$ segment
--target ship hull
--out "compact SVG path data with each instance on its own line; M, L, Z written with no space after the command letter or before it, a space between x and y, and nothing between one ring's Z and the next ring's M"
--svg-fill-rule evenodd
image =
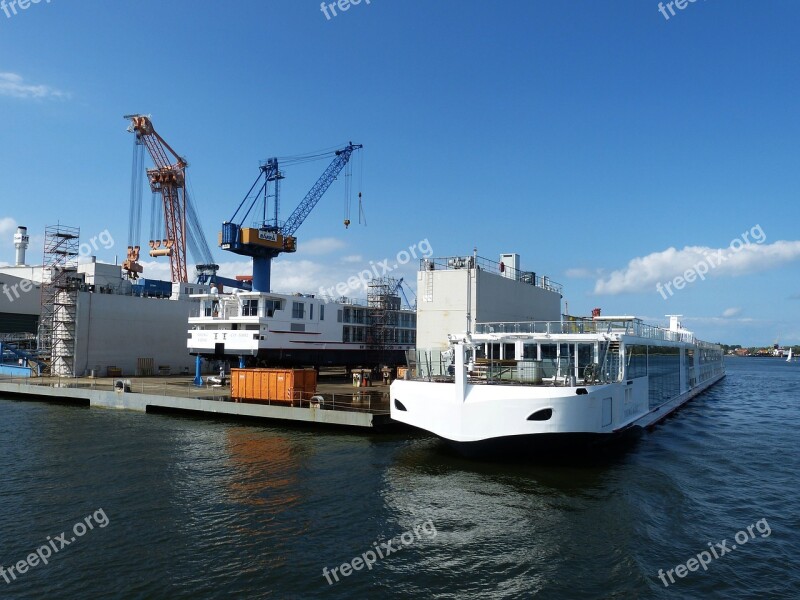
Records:
M582 458L589 456L602 456L627 449L635 443L642 435L644 428L632 426L622 431L605 434L593 433L550 433L528 434L500 437L471 442L458 442L450 440L443 440L449 448L465 458L476 459L532 460L557 461L561 459Z

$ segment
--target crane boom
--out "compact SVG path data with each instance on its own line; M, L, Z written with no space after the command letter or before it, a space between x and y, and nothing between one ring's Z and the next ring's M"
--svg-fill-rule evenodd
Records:
M261 172L230 220L223 223L219 238L221 249L253 258L253 291L270 292L271 261L283 252L296 252L296 239L293 235L301 225L349 161L353 152L364 146L350 142L346 147L335 151L335 157L286 222L282 225L278 219L279 193L279 182L283 177L276 158L271 159L261 166ZM264 214L256 227L243 227L244 222L264 191ZM275 181L274 206L274 219L270 221L266 220L267 200L267 187L270 181ZM252 194L263 177L264 181L258 192Z
M193 255L199 266L216 272L217 266L213 264L213 258L202 230L198 216L187 191L186 169L188 164L155 130L151 120L148 116L135 114L124 117L130 120L129 131L135 134L136 145L145 147L155 166L145 172L152 192L161 196L164 228L164 238L150 240L150 257L168 256L170 260L171 282L188 282L187 263L187 239ZM128 259L122 265L131 278L136 278L143 268L138 263L139 247L132 243L128 250Z
M188 281L186 265L186 206L185 173L187 162L174 151L155 130L149 117L141 115L130 115L129 131L135 134L138 142L144 145L154 164L154 168L146 170L151 192L160 194L163 200L162 204L164 216L164 240L150 240L150 256L169 256L172 282ZM174 158L174 162L170 159L170 155Z
M283 236L292 236L304 221L348 162L354 150L362 148L364 145L349 143L345 148L336 151L336 156L289 218L283 228Z
M412 310L416 310L416 302L412 305L409 300L404 290L403 286L404 282L404 278L402 276L398 281L393 292L395 295L399 292L402 296L408 308Z

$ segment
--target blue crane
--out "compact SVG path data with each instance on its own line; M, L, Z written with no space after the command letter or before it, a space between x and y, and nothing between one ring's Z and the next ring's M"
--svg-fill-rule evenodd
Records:
M272 259L285 252L295 252L297 248L294 234L304 221L349 161L353 152L364 146L350 142L346 147L335 151L333 160L284 224L279 221L279 185L283 175L280 170L277 158L272 158L260 167L259 175L238 207L231 219L223 223L219 241L221 248L253 259L253 291L270 292L271 265ZM243 227L244 222L258 202L263 199L263 209L253 227ZM274 183L274 211L272 220L267 218L267 208L270 183ZM241 210L241 217L236 220Z
M237 279L232 279L216 275L220 265L212 264L196 265L196 282L199 284L216 284L236 289L241 289L246 291L250 291L253 285L248 281L241 281Z
M403 288L404 278L401 277L398 281L395 288L392 293L397 295L398 291L402 296L406 304L409 309L416 310L416 295L414 304L411 304ZM410 287L408 291L411 291Z

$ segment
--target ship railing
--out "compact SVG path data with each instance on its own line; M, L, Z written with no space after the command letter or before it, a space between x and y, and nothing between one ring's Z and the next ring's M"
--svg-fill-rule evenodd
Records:
M580 363L576 366L574 357L565 356L549 359L510 359L478 358L467 364L467 377L469 383L480 384L490 384L495 383L540 386L557 386L572 385L573 380L576 385L596 385L619 381L619 368L618 355L613 355L601 363ZM409 379L448 383L455 381L455 368L453 364L451 351L429 350L415 350L407 352Z
M604 365L593 363L576 365L571 357L562 357L557 359L527 360L503 360L479 359L468 373L469 383L494 383L545 386L583 385L587 386L605 384L618 381L618 372L610 361Z
M322 300L326 303L333 303L366 308L370 306L366 299L356 298L352 298L344 296L332 296L325 294L313 296L312 297Z
M215 311L213 307L198 308L190 310L189 318L210 318L220 320L226 320L240 316L240 309L238 303L232 302L227 302L219 305Z
M491 322L479 323L475 325L475 334L482 334L592 334L618 332L626 333L630 328L625 324L616 327L613 323L593 321L589 319L576 319L568 321L536 321L514 322Z
M35 340L37 336L33 333L23 332L15 332L13 333L0 333L0 342L18 342L31 341Z
M677 341L690 343L695 342L694 334L687 332L678 332L643 323L640 319L628 319L616 321L602 320L594 320L590 318L572 318L567 320L553 321L493 322L477 323L475 327L475 334L613 334L628 335L647 339L667 341Z
M547 276L539 275L534 272L515 269L511 267L480 256L476 256L468 256L434 257L420 259L419 271L452 270L458 270L470 268L476 268L482 271L489 272L561 294L564 287L559 283L554 281Z

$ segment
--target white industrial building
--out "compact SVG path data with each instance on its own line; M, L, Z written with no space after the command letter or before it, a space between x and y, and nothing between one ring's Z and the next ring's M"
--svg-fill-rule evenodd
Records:
M35 333L37 327L40 310L40 287L38 283L31 281L29 277L17 276L8 271L12 268L0 268L0 334L22 332Z
M145 372L180 373L194 368L194 359L186 350L186 329L189 316L197 310L198 302L189 298L190 294L208 291L209 286L197 284L171 284L171 298L156 298L136 293L130 281L122 277L120 265L97 262L94 257L86 257L84 262L78 262L74 276L75 305L73 331L70 336L72 375L94 374L105 377L109 368L118 368L125 377ZM20 227L15 235L16 265L0 267L0 337L13 339L37 333L42 301L43 266L26 265L27 231Z

